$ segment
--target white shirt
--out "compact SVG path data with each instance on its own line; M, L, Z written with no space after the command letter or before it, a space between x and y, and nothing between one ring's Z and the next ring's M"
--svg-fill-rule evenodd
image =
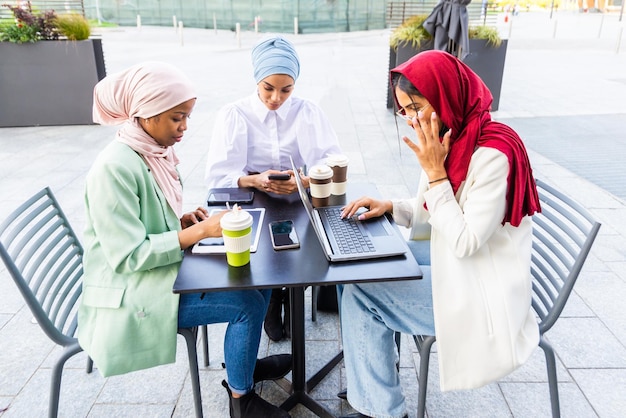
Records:
M532 236L532 218L526 215L518 227L502 223L506 209L507 180L509 165L506 155L493 148L480 147L473 153L467 176L455 195L449 182L442 182L429 189L427 175L422 172L417 198L393 201L393 217L397 224L411 227L411 239L431 239L431 271L434 315L440 374L441 391L475 388L499 379L525 363L539 343L538 325L531 307L532 279L530 271ZM428 212L423 206L427 202Z
M275 111L271 111L261 102L256 91L250 96L227 105L220 110L216 118L210 145L205 176L205 181L209 188L218 187L237 187L238 179L251 173L260 173L269 169L286 170L291 168L289 157L291 155L297 167L322 164L328 154L341 153L338 143L337 136L328 119L319 107L312 102L292 95Z

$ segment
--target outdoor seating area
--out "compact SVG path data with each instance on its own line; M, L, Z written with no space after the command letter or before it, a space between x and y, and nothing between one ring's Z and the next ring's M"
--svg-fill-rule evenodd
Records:
M527 363L501 380L476 390L444 392L440 391L436 338L429 336L400 335L398 367L410 417L626 417L626 306L622 303L626 295L626 177L617 155L625 153L626 83L622 83L626 53L615 49L615 40L622 24L607 16L598 37L599 15L559 14L559 36L553 36L555 25L546 14L519 14L509 28L508 46L499 107L492 117L515 128L526 143L544 211L537 218L533 239L533 306L540 324L541 342ZM98 153L114 138L116 126L70 125L0 127L0 254L4 262L0 271L0 417L228 417L228 395L220 383L224 378L224 323L179 331L176 363L104 379L76 341L75 306L81 292L85 176ZM327 113L349 160L348 183L371 183L386 198L413 197L420 169L411 150L399 138L412 133L387 107L390 29L363 32L288 35L298 49L303 69L293 94L313 100ZM212 126L221 106L253 91L249 49L264 34L244 31L238 40L232 32L185 28L184 35L171 28L145 26L98 29L94 35L100 39L108 75L141 61L158 60L176 64L197 85L198 99L182 143L176 144L184 190L183 210L189 211L204 203L207 191L203 180ZM313 295L318 289L309 286L304 293L304 328L306 379L310 379L342 349L338 314L316 309ZM354 412L349 403L336 395L347 386L341 361L308 394L336 416ZM258 383L257 393L277 405L289 399L291 372L284 381ZM274 342L263 333L259 357L290 351L290 339ZM290 410L291 417L315 417L315 413L301 404ZM593 83L580 83L572 94L572 82L593 79Z

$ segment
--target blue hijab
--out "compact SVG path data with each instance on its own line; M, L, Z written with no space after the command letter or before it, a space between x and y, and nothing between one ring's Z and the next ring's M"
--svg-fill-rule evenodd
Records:
M294 82L299 77L300 65L298 56L292 43L286 39L280 36L273 36L262 40L252 49L252 62L254 69L254 77L257 84L262 80L271 75L278 74L286 74L293 78Z

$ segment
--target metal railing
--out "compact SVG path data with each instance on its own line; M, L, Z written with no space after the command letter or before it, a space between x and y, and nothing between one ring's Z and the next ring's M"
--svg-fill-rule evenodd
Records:
M388 28L394 28L400 25L403 21L412 16L417 15L428 15L432 12L434 8L439 2L439 0L414 0L412 1L390 1L387 3L386 20ZM484 11L482 2L478 1L474 1L467 6L469 21L470 25L495 25L497 22L497 14L493 12L492 3L486 3Z
M85 9L83 0L62 0L64 1L31 0L30 3L34 12L43 12L49 10L54 10L56 14L73 13L79 13L85 17ZM8 7L0 7L0 18L12 18L13 16ZM25 6L29 2L25 1L5 0L7 1L0 1L0 4L4 4L17 5L21 4Z

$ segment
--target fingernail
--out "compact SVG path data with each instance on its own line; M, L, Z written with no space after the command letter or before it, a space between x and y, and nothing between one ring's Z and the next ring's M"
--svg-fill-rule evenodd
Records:
M417 117L421 118L423 117L423 113L422 111L418 111L417 116Z
M435 117L437 116L435 111L434 110L431 114L431 119L437 118Z
M361 221L365 219L364 215L362 214L358 216L358 220L362 220Z

